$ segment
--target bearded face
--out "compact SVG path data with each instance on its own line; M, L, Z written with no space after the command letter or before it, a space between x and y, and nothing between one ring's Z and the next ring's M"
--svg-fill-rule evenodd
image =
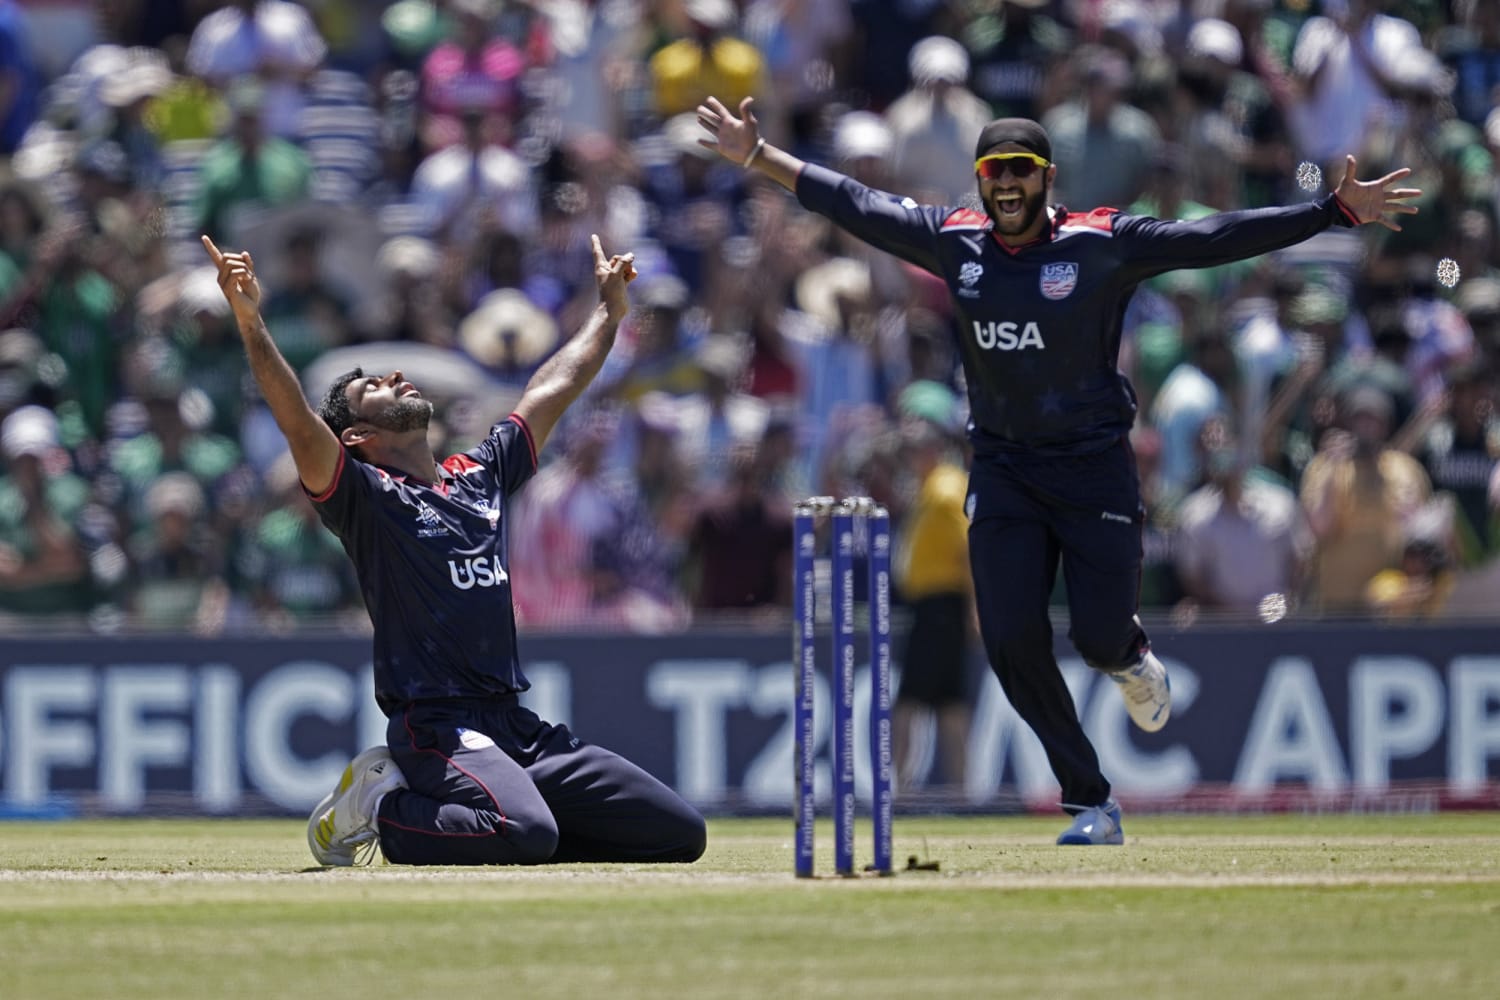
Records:
M988 213L995 224L995 231L1004 237L1018 237L1030 231L1046 209L1048 199L1045 187L1027 191L1014 186L1007 188L996 182L986 194L985 202Z
M426 429L434 410L432 402L417 396L406 396L397 399L364 418L367 422L380 429L393 432L402 432Z
M1046 228L1049 193L1056 167L1017 143L1007 142L994 147L975 163L980 198L994 225L994 233L1007 243L1018 244L1038 238Z

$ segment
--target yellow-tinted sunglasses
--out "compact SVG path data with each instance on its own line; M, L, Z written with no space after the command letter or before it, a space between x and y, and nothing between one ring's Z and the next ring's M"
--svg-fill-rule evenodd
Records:
M975 161L975 172L980 178L988 180L999 180L1007 169L1015 179L1022 180L1030 176L1038 169L1044 169L1051 165L1050 161L1034 153L1001 153L984 156Z

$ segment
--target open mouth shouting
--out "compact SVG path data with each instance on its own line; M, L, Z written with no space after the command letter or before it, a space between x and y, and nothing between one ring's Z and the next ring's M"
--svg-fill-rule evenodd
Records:
M1017 191L995 192L991 199L995 217L999 219L1018 221L1022 218L1025 212L1025 197L1023 192Z

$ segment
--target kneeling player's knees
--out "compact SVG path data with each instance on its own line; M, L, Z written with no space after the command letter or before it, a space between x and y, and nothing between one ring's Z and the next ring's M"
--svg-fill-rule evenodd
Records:
M707 845L707 835L706 824L702 816L694 814L683 818L680 824L676 841L679 846L672 854L670 860L688 863L698 860L705 852Z
M472 863L500 865L528 865L545 863L551 859L559 844L559 833L555 820L550 813L542 812L535 814L503 814L476 809L476 817L487 834L469 840Z
M504 849L507 855L502 863L519 864L540 864L549 861L557 850L559 839L559 832L555 821L551 815L508 819L503 826Z

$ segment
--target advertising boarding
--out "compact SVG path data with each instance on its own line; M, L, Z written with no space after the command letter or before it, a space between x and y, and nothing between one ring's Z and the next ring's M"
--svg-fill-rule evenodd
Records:
M1120 799L1167 808L1423 809L1500 804L1500 625L1400 628L1285 624L1154 631L1157 652L1171 671L1175 704L1170 724L1154 735L1132 728L1113 683L1084 666L1059 635L1057 653L1084 722ZM303 813L327 791L353 753L384 739L385 720L374 704L365 637L208 639L173 637L6 640L0 647L0 815ZM640 763L708 812L789 813L793 787L791 639L786 631L694 631L670 636L527 635L521 650L533 686L524 699L542 716ZM1037 742L1011 710L986 667L976 662L969 753L963 787L910 791L904 804L984 811L1054 808L1057 790ZM862 648L856 685L860 796L868 796L868 676ZM828 677L823 673L817 694L821 793L827 793Z

